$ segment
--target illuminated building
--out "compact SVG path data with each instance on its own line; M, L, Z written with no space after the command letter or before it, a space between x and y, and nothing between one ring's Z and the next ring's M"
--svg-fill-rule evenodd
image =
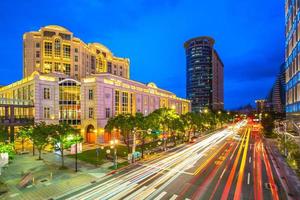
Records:
M30 69L25 66L26 76L22 80L0 88L0 99L31 100L34 106L32 112L35 122L44 121L48 124L65 122L79 128L86 142L91 143L102 143L110 140L110 134L105 132L104 128L109 118L122 113L129 113L133 114L140 112L146 115L159 108L169 108L174 109L177 113L182 114L190 111L190 101L176 97L176 95L168 91L159 88L153 83L145 84L135 81L129 79L129 72L124 71L127 76L120 76L119 71L115 74L108 71L87 74L81 73L79 80L73 73L71 69L71 75L62 71L57 73L52 71L44 71L44 66L33 72L29 75ZM27 52L24 59L31 57ZM0 116L5 115L0 109ZM129 65L125 68L121 69L129 69ZM59 27L59 31L64 28Z
M276 78L276 79L267 97L267 100L270 105L271 105L272 109L270 109L274 112L279 113L285 113L285 74L284 65L281 65L280 67L280 71Z
M209 37L198 37L189 40L183 44L186 51L186 87L187 99L191 100L192 111L197 112L202 111L206 108L213 110L222 110L224 107L224 99L223 70L224 66L218 54L214 48L214 40Z
M285 64L286 86L286 112L287 118L295 119L299 120L300 118L300 69L299 67L300 57L299 53L300 49L299 43L300 37L300 24L299 20L300 10L299 12L300 5L300 1L289 0L285 0L285 35L286 39L285 46Z
M101 44L97 43L86 44L78 38L74 37L72 32L60 26L52 25L41 27L40 31L28 32L23 35L23 77L30 76L35 71L46 73L63 73L72 78L76 79L80 79L93 74L106 72L123 77L129 78L129 59L115 57L108 48Z

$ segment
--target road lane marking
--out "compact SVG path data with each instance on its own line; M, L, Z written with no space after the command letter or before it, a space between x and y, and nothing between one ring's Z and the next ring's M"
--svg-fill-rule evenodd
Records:
M251 163L251 155L249 158L249 163Z
M155 198L154 200L159 200L168 193L164 191L160 194L160 195Z
M175 194L168 200L174 200L179 196Z
M247 183L249 186L250 182L250 173L248 173Z
M148 186L144 186L138 190L134 192L123 200L129 200L134 199L135 196L140 193L144 191L147 187Z

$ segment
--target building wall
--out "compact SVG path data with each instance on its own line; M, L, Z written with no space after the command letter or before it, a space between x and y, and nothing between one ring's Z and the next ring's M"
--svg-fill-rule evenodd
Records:
M57 83L58 79L54 77L42 76L37 73L33 73L32 75L22 80L9 85L5 87L0 88L0 98L4 98L20 100L32 100L34 103L33 113L32 114L36 122L44 121L47 123L58 123L58 115L59 111L58 100L59 96L58 89L58 85ZM49 99L44 99L44 88L49 88ZM44 108L49 108L49 117L47 118L44 117Z
M191 100L192 111L197 112L201 111L206 108L214 110L218 110L223 109L224 100L223 93L223 64L214 47L214 40L209 37L199 37L188 40L184 45L186 52L186 80L187 84L186 85L187 99Z
M35 71L43 73L63 73L74 79L80 79L93 74L108 72L125 78L130 78L129 69L129 59L115 57L109 49L103 45L98 43L85 44L78 38L74 37L72 32L62 27L53 25L49 25L41 28L40 31L28 32L23 35L23 76L28 77Z
M145 116L159 108L166 107L176 110L177 113L182 114L190 111L190 104L187 100L178 98L172 93L158 88L154 85L152 83L147 85L119 77L108 74L103 74L99 75L96 75L89 78L83 79L82 86L82 94L86 94L82 98L82 110L85 114L90 109L94 109L94 114L92 118L90 118L87 113L82 120L82 133L86 135L87 127L92 124L97 131L97 141L102 142L107 142L104 138L109 138L104 131L105 126L109 118L118 114L125 113L129 113L134 114L141 111ZM93 90L95 95L92 103L88 103L87 99L87 90ZM124 104L122 97L127 95L128 95L128 105ZM116 99L119 99L119 107L116 106ZM116 98L116 92L119 92L119 98Z
M285 0L285 27L286 31L285 34L286 38L285 49L285 64L286 86L286 109L287 117L296 119L300 120L300 78L300 72L299 74L300 69L299 65L300 59L299 51L300 29L300 25L299 21L300 21L299 15L300 1Z

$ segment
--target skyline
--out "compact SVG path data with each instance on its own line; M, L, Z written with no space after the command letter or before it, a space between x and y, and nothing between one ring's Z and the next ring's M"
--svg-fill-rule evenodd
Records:
M2 40L0 44L3 61L3 66L11 66L7 68L1 67L0 73L8 75L1 78L0 85L6 85L22 78L22 37L23 33L34 30L49 24L55 24L65 27L74 33L74 36L81 38L85 42L98 42L103 44L113 51L116 56L127 57L131 60L131 79L147 83L153 81L160 87L173 92L180 97L185 97L185 55L183 44L189 38L204 35L212 36L216 41L215 47L224 63L225 105L227 109L236 108L248 103L254 104L254 99L265 97L272 86L280 65L284 60L284 26L276 26L284 23L284 2L278 2L274 3L270 1L262 2L257 1L232 3L231 1L220 1L215 8L217 15L210 12L213 3L196 3L192 1L163 1L160 5L148 3L144 1L127 3L123 1L113 1L103 4L99 1L91 1L86 3L66 1L64 6L56 8L60 1L54 1L50 4L46 2L36 5L35 12L25 12L33 6L33 0L31 3L19 2L23 6L15 7L5 2L0 3L4 11L0 15L6 30L0 33ZM201 19L205 16L211 20L202 21L188 20L196 17ZM200 5L204 8L200 10L200 16L195 12ZM132 8L129 3L136 4ZM158 76L152 76L159 71ZM109 14L116 12L116 16ZM272 46L276 43L282 45ZM232 53L231 49L237 50ZM96 24L97 20L101 26ZM228 34L232 32L236 34Z

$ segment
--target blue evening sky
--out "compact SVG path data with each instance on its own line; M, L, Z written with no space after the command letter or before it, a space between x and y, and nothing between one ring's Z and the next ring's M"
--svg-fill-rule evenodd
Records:
M22 36L24 32L36 30L45 25L54 24L64 26L85 42L99 42L107 46L117 56L130 58L131 64L131 78L146 83L152 81L162 88L172 91L179 96L185 97L185 55L183 44L187 39L198 36L206 35L214 37L216 41L216 48L225 65L224 73L225 83L225 108L235 108L248 103L253 103L255 99L265 97L272 85L280 65L284 60L284 1L278 0L185 0L55 0L48 1L19 0L0 0L0 85L8 84L22 78Z

